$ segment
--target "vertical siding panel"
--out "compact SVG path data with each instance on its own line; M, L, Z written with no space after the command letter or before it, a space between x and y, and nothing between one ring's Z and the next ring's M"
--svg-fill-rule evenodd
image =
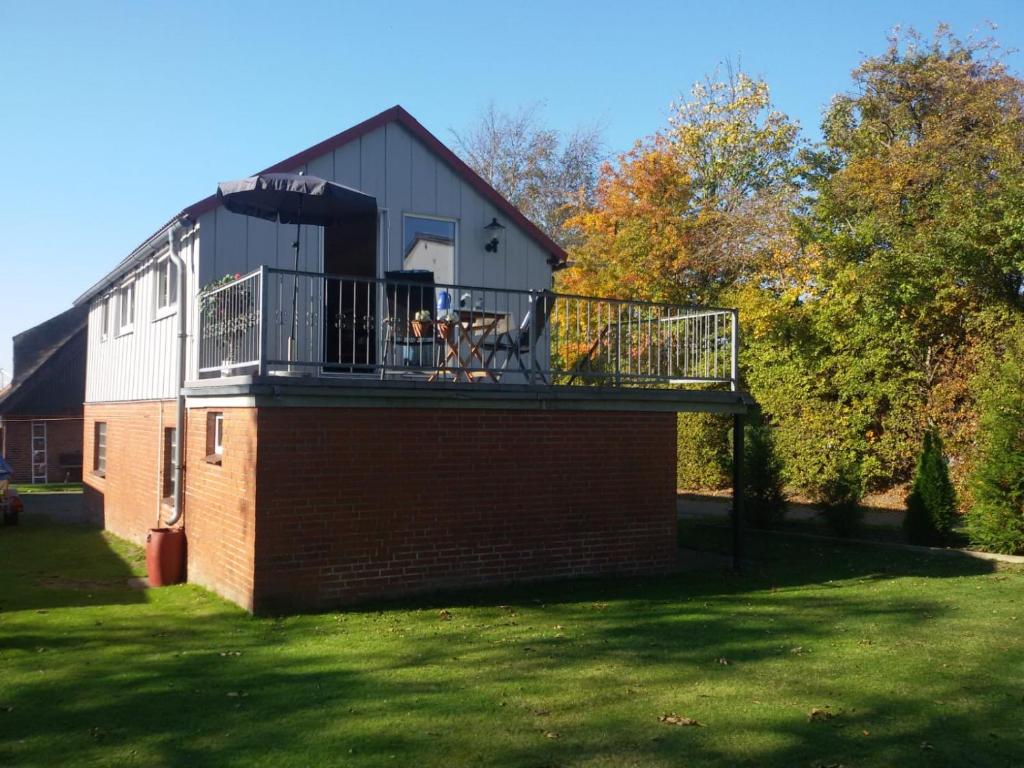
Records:
M334 158L334 182L366 192L361 186L360 169L360 141L353 141L335 150L333 154Z
M404 243L402 214L409 212L411 205L411 192L410 188L412 139L408 133L396 123L386 125L386 194L387 206L390 212L389 220L391 251L386 269L401 269Z
M411 212L439 215L437 196L437 159L417 140L411 138L410 201Z

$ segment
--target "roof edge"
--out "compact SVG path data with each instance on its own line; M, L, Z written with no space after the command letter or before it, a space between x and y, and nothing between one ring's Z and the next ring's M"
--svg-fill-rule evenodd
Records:
M567 252L545 233L400 105L396 105L337 134L264 169L257 173L272 173L289 171L391 122L400 124L443 161L467 183L502 212L549 254L548 264L554 269L563 269L568 258ZM73 306L89 301L122 275L140 259L141 255L178 222L187 219L194 220L221 204L215 193L186 207L137 247L112 270L73 301Z
M264 169L257 173L272 173L289 171L329 152L391 122L395 122L403 126L479 193L513 221L550 254L552 267L563 263L568 259L566 251L538 227L400 105L396 105L333 136ZM195 218L217 207L220 203L219 199L213 194L185 208L181 214Z

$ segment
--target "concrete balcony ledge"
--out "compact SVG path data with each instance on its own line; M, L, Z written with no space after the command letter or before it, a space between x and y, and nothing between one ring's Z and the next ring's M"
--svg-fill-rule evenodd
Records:
M201 408L230 407L282 407L456 408L542 410L697 412L743 414L754 402L747 393L718 390L672 388L606 387L446 382L430 382L421 379L383 380L368 377L270 376L241 375L186 382L184 390L188 407Z

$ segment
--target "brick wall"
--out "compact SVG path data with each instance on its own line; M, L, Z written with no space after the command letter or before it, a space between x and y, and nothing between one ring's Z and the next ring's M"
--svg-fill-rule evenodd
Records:
M254 550L256 538L256 465L257 451L256 410L251 408L216 409L224 414L223 457L220 465L206 462L206 409L190 409L187 415L185 528L188 540L188 581L206 586L249 610L253 610Z
M393 409L260 408L255 592L255 609L320 608L346 602L438 588L610 573L633 574L667 571L675 565L675 416L671 413Z
M83 447L85 502L91 518L121 537L140 544L144 543L147 531L156 525L157 506L161 498L160 470L162 465L163 427L174 426L174 401L164 401L162 409L159 401L100 404L86 404L84 412ZM93 473L95 422L105 422L107 426L106 477L100 477Z
M47 449L47 482L64 482L69 471L62 463L61 458L69 454L82 455L82 419L77 417L60 418L43 416L20 415L4 417L5 444L5 456L14 470L14 482L26 484L32 482L32 469L31 434L33 421L42 420L46 425ZM70 481L75 482L81 479L75 470L71 470Z

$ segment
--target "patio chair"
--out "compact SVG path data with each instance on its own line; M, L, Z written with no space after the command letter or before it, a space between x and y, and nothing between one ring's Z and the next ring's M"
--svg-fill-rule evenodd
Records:
M531 369L524 361L524 356L544 383L549 383L536 356L536 344L531 349L531 338L539 343L546 327L555 302L555 294L547 289L538 294L533 304L524 316L518 328L513 330L506 330L498 334L493 341L487 340L481 344L481 348L488 351L485 367L490 371L492 362L499 352L504 353L505 357L499 370L499 380L514 359L522 373L529 375Z
M435 300L434 273L428 270L396 270L385 272L387 281L397 281L393 284L385 283L384 290L385 306L382 320L385 330L380 378L384 379L392 358L400 347L403 351L400 366L408 366L412 360L418 366L424 366L424 347L429 346L432 351L436 345L432 333L425 336L416 336L412 331L411 324L417 312L433 309Z

